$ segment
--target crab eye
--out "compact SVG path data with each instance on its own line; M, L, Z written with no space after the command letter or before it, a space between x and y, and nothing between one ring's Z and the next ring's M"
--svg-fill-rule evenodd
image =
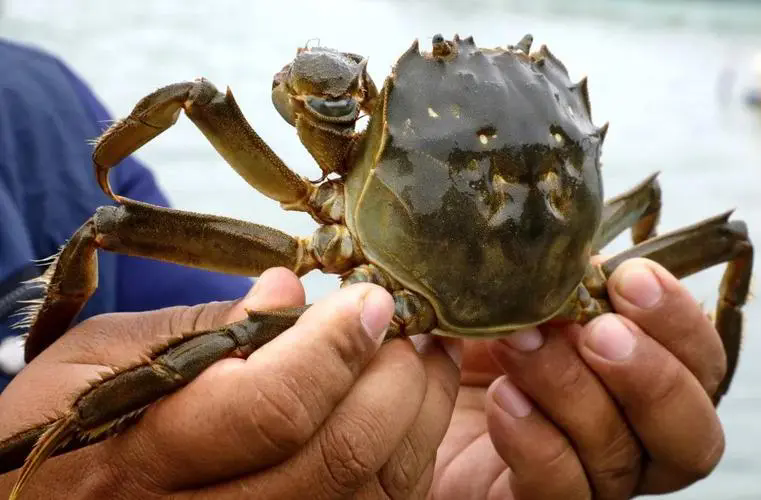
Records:
M357 108L357 104L356 100L351 98L337 99L328 99L310 96L306 100L307 107L314 113L331 121L346 121L353 120L356 116Z

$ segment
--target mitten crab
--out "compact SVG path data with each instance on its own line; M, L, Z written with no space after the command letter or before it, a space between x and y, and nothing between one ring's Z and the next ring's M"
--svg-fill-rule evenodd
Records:
M662 201L655 174L626 193L604 202L599 157L608 126L593 125L586 78L572 84L565 66L544 46L533 52L530 34L508 47L478 48L472 37L447 39L436 34L430 52L420 53L417 41L399 58L380 91L369 76L365 57L321 47L303 48L273 79L272 100L280 115L293 126L323 173L313 182L291 171L249 125L229 90L225 94L205 79L168 85L142 99L127 118L112 125L97 141L93 156L98 183L118 203L100 208L70 239L44 275L45 298L30 315L25 359L31 360L64 333L97 286L96 249L101 249L229 273L257 276L271 266L285 266L301 276L314 269L341 275L342 285L365 281L383 286L392 293L397 307L387 338L424 333L470 337L505 336L519 328L551 321L585 322L611 308L604 283L622 261L636 256L654 259L680 278L727 261L715 320L728 356L729 371L714 402L726 392L735 369L740 343L743 307L748 294L753 252L744 223L724 214L673 232L655 236ZM29 454L12 497L16 497L35 469L50 456L114 434L160 397L179 389L215 361L230 355L251 352L293 324L305 308L251 313L247 319L213 331L193 332L157 350L149 360L103 378L81 395L63 418L9 438L0 444L2 471L18 467ZM109 169L174 124L183 110L230 165L256 190L280 202L284 209L305 211L320 225L311 237L300 238L249 222L158 207L113 194L108 181ZM627 228L631 230L635 246L598 264L589 259ZM370 115L365 130L355 130L361 114Z

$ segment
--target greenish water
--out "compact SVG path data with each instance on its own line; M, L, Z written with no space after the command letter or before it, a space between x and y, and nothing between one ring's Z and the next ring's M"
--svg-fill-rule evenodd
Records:
M124 115L144 94L167 83L204 76L222 87L229 84L244 112L263 137L296 171L313 178L319 172L291 129L271 107L270 90L271 76L309 40L369 56L369 69L376 82L382 82L396 58L416 37L426 45L435 33L473 35L479 44L491 46L515 42L527 31L564 61L575 80L588 75L595 122L611 124L603 155L606 192L612 196L659 169L665 199L661 230L676 228L734 207L737 217L748 221L755 242L761 242L761 116L741 106L741 92L749 83L748 62L761 48L761 2L599 0L572 2L557 0L406 1L251 2L233 1L96 2L85 0L7 0L0 21L0 35L35 43L64 57L98 92L115 115ZM277 204L252 191L221 159L188 120L181 119L177 126L141 150L139 156L151 165L177 207L264 222L293 234L309 234L315 227L307 215L281 212ZM761 499L761 429L758 424L761 413L760 364L755 361L761 356L761 307L754 301L748 306L747 339L735 387L720 409L727 435L727 452L716 473L670 499ZM686 280L698 299L714 304L721 269L713 269ZM336 280L314 273L305 279L311 301L334 287ZM612 244L611 251L623 249L629 243L623 237Z

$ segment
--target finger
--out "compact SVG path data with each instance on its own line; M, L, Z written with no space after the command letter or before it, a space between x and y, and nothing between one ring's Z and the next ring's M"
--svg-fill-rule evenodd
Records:
M409 496L410 499L424 499L431 498L430 493L433 482L435 471L436 460L435 457L426 466L420 476L416 486Z
M486 498L491 484L507 467L504 461L496 452L488 431L485 413L487 387L471 387L461 382L450 426L437 453L433 482L434 488L431 494L433 498L450 498L466 500L478 500Z
M554 426L506 376L500 376L487 390L486 414L489 433L495 449L510 468L510 472L503 472L493 484L489 492L489 498L513 498L517 500L540 500L561 498L569 500L590 499L592 495L583 467L570 443L559 429ZM509 474L509 479L504 478L504 474Z
M489 351L488 342L476 340L464 340L463 359L461 379L462 385L482 387L484 390L504 372L499 366L493 359Z
M121 458L128 470L142 470L144 479L170 491L237 476L284 460L308 440L349 391L361 372L376 352L393 313L393 300L387 292L376 285L358 284L341 290L325 298L306 311L294 326L252 354L248 360L230 359L216 363L187 386L150 409L139 423L119 439L113 454Z
M315 500L342 498L351 498L369 482L374 481L377 473L400 445L417 418L425 397L427 381L423 365L409 342L393 341L383 347L369 364L345 398L335 409L319 430L299 452L285 462L247 478L208 488L204 492L209 498L232 499L243 488L251 496L259 498L307 498Z
M149 312L104 314L90 318L71 329L35 359L34 369L22 371L3 392L3 400L28 401L25 388L34 386L39 397L33 399L33 405L6 405L0 424L0 436L7 436L26 428L31 428L46 422L57 413L64 413L93 381L101 379L108 370L117 371L134 366L137 361L144 359L158 346L165 345L172 339L176 339L189 332L217 327L240 318L247 304L265 308L301 305L304 300L304 290L295 274L283 268L266 270L244 299L191 306L177 306Z
M59 364L107 365L115 367L134 364L135 359L143 358L154 346L165 345L169 341L189 332L210 329L245 318L245 308L251 306L264 310L280 307L298 306L304 304L304 289L295 274L284 268L272 268L263 273L245 297L235 301L223 301L187 306L175 306L153 311L125 313L113 313L90 318L68 332L55 344L56 348L45 350L45 357L38 356L41 361Z
M696 378L675 356L626 318L613 314L604 314L579 331L579 350L587 363L597 374L618 402L652 461L647 468L663 468L673 471L672 478L682 486L706 476L718 463L724 448L724 434L712 401ZM658 484L646 484L647 491L660 489ZM645 477L653 473L645 470Z
M415 341L416 349L420 354L426 375L427 383L425 398L414 424L378 475L379 481L387 496L393 499L408 499L417 488L418 484L426 468L433 463L438 448L449 426L457 395L460 378L458 366L462 358L462 341L451 339L435 339L431 336L425 335Z
M435 460L431 460L420 474L414 489L408 492L402 497L393 496L381 483L381 481L377 476L373 478L355 493L352 498L358 500L371 500L394 498L402 498L406 500L422 500L430 497L429 492L433 477Z
M635 489L641 469L641 450L624 417L605 387L580 356L568 328L546 328L543 333L534 328L517 332L503 340L492 343L492 354L513 383L529 396L557 428L567 435L584 467L596 499L627 498Z
M692 372L709 394L713 395L726 372L726 355L720 338L713 324L683 284L658 263L645 259L633 259L623 262L610 277L608 287L610 298L616 311L634 322L675 356Z
M200 322L201 329L207 329L244 319L247 315L247 310L267 311L285 307L299 306L305 304L305 291L297 276L287 268L280 267L267 269L261 275L252 289L245 297L232 303L232 307L226 307L224 302L214 304L222 304L222 308L216 309L213 304L208 304L209 315L200 315L196 322Z
M472 415L472 420L478 420L473 426L477 426L463 447L459 448L448 460L442 456L441 464L437 463L434 480L433 498L440 498L464 500L480 500L487 497L494 480L508 467L502 457L496 451L488 430L483 407L477 415ZM459 426L464 419L458 418L459 422L453 420L453 426ZM487 389L481 389L484 398Z
M388 497L378 479L377 476L373 476L370 480L357 490L351 495L352 500L373 500L386 499Z

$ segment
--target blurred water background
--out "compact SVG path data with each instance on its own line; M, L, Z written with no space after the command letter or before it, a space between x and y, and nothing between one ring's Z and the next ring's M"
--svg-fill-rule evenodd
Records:
M603 156L606 193L609 197L628 188L658 169L665 199L661 230L672 229L736 207L736 217L747 220L756 243L761 243L761 111L752 111L742 104L742 92L750 84L749 65L754 53L761 51L761 2L605 0L567 2L563 0L447 0L439 2L382 0L251 2L242 0L188 1L5 0L0 16L0 36L28 42L61 56L90 83L116 116L125 115L143 95L167 83L204 76L221 88L229 84L249 121L293 169L314 179L320 172L299 142L294 130L279 117L270 102L271 77L308 41L369 56L369 71L379 86L397 58L416 37L427 46L435 33L473 35L481 46L513 44L526 32L534 33L536 45L544 43L565 62L574 80L588 75L594 119L598 125L610 120L611 125ZM138 156L152 167L175 207L242 218L272 225L293 234L309 235L315 226L306 214L281 212L278 205L255 192L227 166L189 121L181 117L179 124L139 151ZM727 432L727 452L715 474L670 499L761 499L761 362L761 308L756 300L747 306L746 341L734 387L719 409ZM686 280L694 294L708 305L715 303L720 267ZM336 286L337 280L314 272L304 279L311 301ZM628 243L628 234L612 243L610 251L623 249Z

